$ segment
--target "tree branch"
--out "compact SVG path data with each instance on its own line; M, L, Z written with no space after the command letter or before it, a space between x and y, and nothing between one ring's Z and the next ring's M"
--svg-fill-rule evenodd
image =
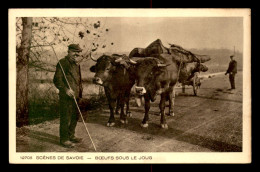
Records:
M53 45L55 44L50 44L42 45L38 44L37 46L31 46L30 48L40 47L44 47Z
M44 71L51 72L55 72L55 65L50 64L42 62L38 62L41 64L37 64L37 61L32 61L34 62L30 62L29 65L31 67L37 68L43 70ZM50 66L51 67L46 67L46 66ZM46 65L45 67L43 66Z

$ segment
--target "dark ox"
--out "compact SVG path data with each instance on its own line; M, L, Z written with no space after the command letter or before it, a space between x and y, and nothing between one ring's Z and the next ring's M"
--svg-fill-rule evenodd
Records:
M123 123L127 123L126 114L130 114L129 107L129 103L130 93L131 89L135 82L135 79L131 73L132 67L128 60L122 58L117 55L107 56L108 55L103 55L96 60L92 57L90 58L98 63L90 68L91 72L96 72L94 77L93 82L104 87L105 92L109 105L110 112L110 116L108 121L107 126L114 126L115 122L114 113L115 113L116 101L121 110L120 115L120 121ZM126 102L126 113L124 111L124 105Z
M181 83L182 83L182 92L185 93L185 85L192 85L193 82L192 81L193 77L197 74L195 73L204 72L208 71L208 67L207 66L202 64L203 63L195 62L193 63L187 63L183 64L182 68L181 66L180 76L178 81Z
M159 105L160 110L161 114L161 118L160 122L162 128L168 128L165 117L165 101L169 100L169 115L174 116L173 110L175 95L174 91L174 87L177 81L178 75L179 65L176 63L165 64L161 64L161 62L159 59L152 57L145 57L147 58L136 60L137 64L135 65L136 79L137 80L136 87L136 92L140 95L144 95L145 103L145 114L143 120L141 124L142 127L148 127L149 114L150 104L150 100L155 102L156 95L161 95L161 99Z
M179 75L181 67L185 63L190 63L197 62L202 63L211 59L208 55L197 55L190 52L186 50L181 47L174 44L170 44L170 48L164 47L160 39L158 39L153 42L146 48L135 48L130 52L129 57L133 59L136 57L138 58L135 71L136 73L136 78L137 82L136 87L136 92L140 95L144 95L145 101L145 115L141 125L144 127L148 127L148 121L149 117L148 113L150 108L150 100L153 101L155 100L157 94L161 94L161 98L159 106L161 113L161 128L168 128L165 117L165 101L169 100L169 115L174 116L173 110L175 95L175 91L174 89L176 84L179 79Z
M137 64L135 66L136 84L135 88L138 95L144 95L145 103L145 114L143 120L141 124L142 127L148 127L149 113L150 105L150 101L155 101L157 95L161 95L161 99L159 105L161 117L160 123L161 127L167 129L168 127L165 117L165 102L169 100L169 115L174 117L173 107L174 109L175 91L175 86L179 78L180 68L183 68L183 64L177 61L173 60L170 61L165 58L153 57L145 57L147 58L136 60ZM209 69L200 63L195 63L194 69L190 72L205 71Z
M203 63L195 62L193 63L186 63L182 65L180 73L180 77L178 77L182 80L179 80L180 82L187 81L193 78L195 73L198 72L204 72L208 71L208 67L207 66L202 64Z
M204 72L208 71L208 67L202 64L203 63L194 62L196 63L191 63L187 64L187 68L188 74L189 75L188 79L191 79L194 75L196 72Z

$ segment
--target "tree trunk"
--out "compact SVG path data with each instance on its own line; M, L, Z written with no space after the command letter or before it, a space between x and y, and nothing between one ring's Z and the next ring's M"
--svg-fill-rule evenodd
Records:
M21 45L18 49L17 55L18 53L16 64L17 73L16 78L17 81L16 86L16 124L18 127L29 124L29 120L28 99L28 66L30 51L31 40L32 34L32 18L28 17L23 17L22 20L23 27Z

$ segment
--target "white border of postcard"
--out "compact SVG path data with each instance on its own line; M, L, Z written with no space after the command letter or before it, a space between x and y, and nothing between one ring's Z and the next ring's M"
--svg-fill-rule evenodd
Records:
M251 9L9 9L9 55L8 59L9 63L9 162L19 164L54 164L64 163L69 164L84 163L88 164L117 163L146 163L150 164L165 163L229 163L251 163L251 79ZM234 152L226 153L221 152L217 153L201 153L191 152L179 153L181 152L155 153L145 152L141 153L137 152L113 153L97 153L93 152L79 153L73 153L69 152L63 153L50 152L38 153L16 153L16 146L16 93L15 89L16 81L16 56L15 47L16 43L15 36L16 31L15 22L15 17L43 17L41 16L50 17L56 16L57 17L243 17L243 28L244 26L243 43L243 143L242 152L232 153ZM118 156L130 156L128 157L152 156L152 159L147 160L111 160L113 156L114 159ZM56 160L48 160L40 159L36 160L36 156L54 156ZM111 158L107 160L95 160L95 156L110 156ZM84 159L72 160L66 159L66 156L80 156ZM24 160L20 158L22 156L31 156L33 159Z

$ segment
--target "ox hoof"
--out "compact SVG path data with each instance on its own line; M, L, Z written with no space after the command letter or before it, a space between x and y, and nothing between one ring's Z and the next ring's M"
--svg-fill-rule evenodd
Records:
M141 127L146 128L148 127L148 123L142 124L144 123L141 123Z
M128 121L126 120L121 120L119 121L123 124L128 124Z
M127 116L130 117L132 117L132 113L131 112L127 112Z
M172 112L168 114L170 115L168 116L173 116L171 117L175 116L174 112Z
M166 129L168 129L168 125L166 124L161 124L161 128Z
M156 94L158 95L162 94L163 90L161 89L157 91Z
M112 127L116 124L113 122L109 123L108 121L107 125L108 127Z

